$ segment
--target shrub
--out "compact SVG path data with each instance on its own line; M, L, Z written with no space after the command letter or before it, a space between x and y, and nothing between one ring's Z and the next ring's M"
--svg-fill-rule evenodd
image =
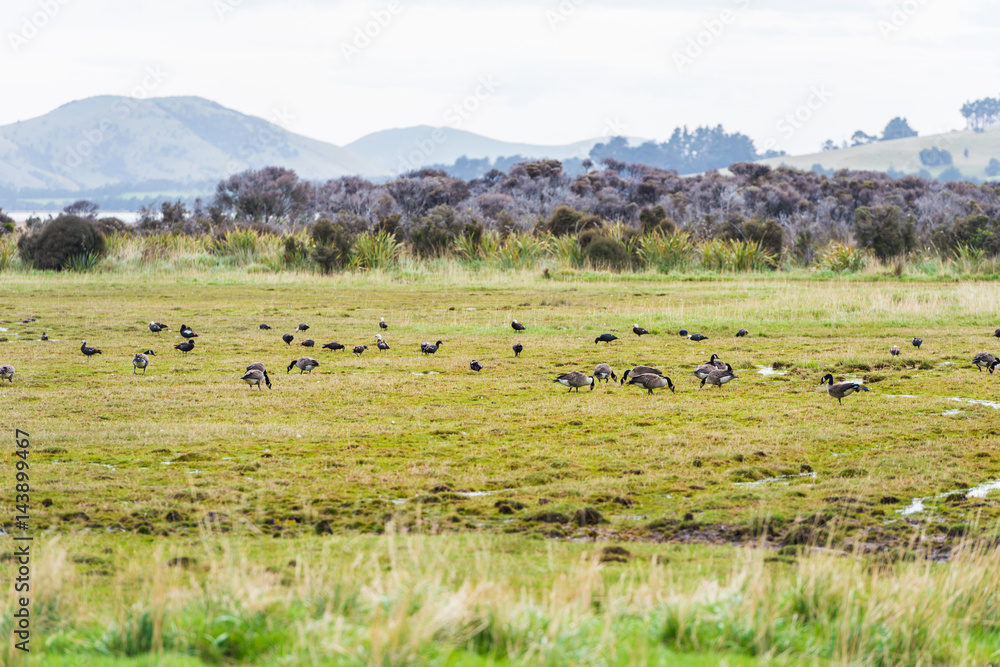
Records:
M919 156L922 164L928 167L947 166L952 164L952 156L950 152L936 147L921 150Z
M313 259L324 273L329 273L336 269L341 269L347 266L351 259L351 254L354 247L354 237L343 223L339 222L334 223L326 219L320 219L311 227L310 234L315 244L312 254Z
M913 249L916 243L916 228L913 216L906 216L898 206L885 206L877 208L861 207L857 208L854 216L855 234L861 246L871 249L875 256L882 260L900 255Z
M621 271L631 267L632 258L624 245L612 238L598 235L587 244L583 252L584 257L594 268L604 268L616 271Z
M389 268L397 263L399 254L404 244L397 242L393 234L383 231L377 232L364 232L356 238L354 254L350 264L352 268L364 270L375 270Z
M819 254L816 264L818 268L836 272L842 272L846 271L853 272L859 271L864 268L867 253L862 249L856 248L837 242L830 242Z
M18 242L18 249L23 261L37 269L46 270L60 270L70 267L70 259L75 258L90 258L83 264L91 265L100 259L106 252L106 240L92 221L78 216L63 214L31 233L23 235ZM81 259L76 259L73 265L80 266Z
M561 236L569 234L577 235L589 228L600 230L602 224L600 217L593 215L589 215L566 206L559 206L545 226L545 230L556 236Z
M414 253L423 258L445 256L453 246L455 239L462 234L473 236L482 234L482 228L478 223L464 224L459 220L457 211L449 205L439 205L413 221L410 228L410 240Z
M775 258L781 258L783 247L783 230L774 219L752 219L743 224L742 231L746 241L755 241L768 253Z
M647 235L658 233L667 235L672 234L676 231L676 224L668 215L662 204L654 207L642 209L639 214L639 218L641 225L642 234Z

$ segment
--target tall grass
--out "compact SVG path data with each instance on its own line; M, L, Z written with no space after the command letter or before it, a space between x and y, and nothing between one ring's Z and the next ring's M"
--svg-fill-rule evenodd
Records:
M380 270L395 266L404 247L402 243L397 242L394 236L384 231L374 232L364 232L357 237L354 250L350 261L349 268L363 270Z
M501 268L506 270L530 268L534 267L537 263L546 253L548 248L545 239L519 232L511 232L503 241L495 255L495 262Z
M582 266L583 262L583 251L577 237L573 235L554 236L550 234L547 239L547 244L549 251L561 266L568 268L578 268Z
M645 236L642 241L642 245L638 252L641 259L648 267L653 268L662 273L669 273L673 271L684 271L688 270L695 252L695 247L687 233L682 232L671 234L657 233Z
M831 242L819 252L816 264L817 268L823 269L839 273L844 272L856 272L862 270L865 266L868 256L865 250L846 245L838 242Z
M13 234L5 234L0 239L0 271L6 271L10 269L18 255L17 244L17 237Z

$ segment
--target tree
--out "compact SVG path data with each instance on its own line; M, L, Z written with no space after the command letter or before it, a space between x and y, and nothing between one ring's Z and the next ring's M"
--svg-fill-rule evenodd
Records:
M921 150L919 155L922 164L928 167L947 166L952 164L952 156L949 151L935 147Z
M885 141L904 138L913 137L919 135L916 131L912 129L905 118L901 117L896 117L889 121L882 133L881 141Z
M217 186L214 203L223 212L241 220L264 223L285 222L294 224L305 216L313 196L312 186L307 181L300 181L294 171L278 167L269 167L258 170L250 169L220 181Z
M99 209L99 205L93 202L86 200L79 200L64 207L63 211L66 215L77 216L93 220L96 216Z
M863 206L856 209L854 216L854 226L856 239L863 247L870 248L877 257L883 260L900 255L913 249L916 243L916 227L913 215L905 215L900 207L893 205L874 208Z
M37 269L59 271L67 267L70 261L77 259L92 259L102 257L106 250L106 240L92 220L74 215L61 214L60 216L29 234L22 235L18 243L19 252L23 261Z
M833 140L827 139L829 140L824 141L821 147L821 151L825 152L828 151L837 150L838 148L837 144Z
M986 175L993 177L1000 175L1000 160L997 160L997 158L991 158L985 170Z
M857 130L851 137L851 146L858 146L870 144L878 141L878 137L869 135L861 130Z

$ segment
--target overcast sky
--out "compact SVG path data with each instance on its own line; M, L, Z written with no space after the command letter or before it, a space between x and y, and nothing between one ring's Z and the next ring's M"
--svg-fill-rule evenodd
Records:
M726 0L715 2L577 0L489 3L407 0L346 3L305 0L4 0L0 9L2 94L0 125L31 118L73 100L100 94L155 96L197 95L248 114L281 120L288 130L341 145L377 130L423 124L453 126L509 141L554 144L616 134L664 140L676 126L718 125L750 135L760 149L769 146L795 153L814 152L824 139L845 140L858 128L876 134L892 116L903 115L922 135L964 127L958 110L964 101L1000 93L1000 11L989 0Z

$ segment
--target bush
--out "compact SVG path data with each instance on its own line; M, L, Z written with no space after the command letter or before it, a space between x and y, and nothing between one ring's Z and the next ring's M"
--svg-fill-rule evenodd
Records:
M928 167L947 166L952 164L952 156L950 152L933 146L932 148L921 150L919 156L922 164Z
M643 235L647 235L659 233L666 235L673 234L676 230L676 225L673 220L669 218L666 211L663 206L659 205L654 207L642 209L639 214L639 218Z
M632 259L624 245L614 239L602 236L592 238L586 246L583 253L585 259L595 268L605 268L616 271L621 271L631 267Z
M546 225L544 229L555 236L561 236L570 234L577 235L589 228L599 230L602 225L601 219L594 215L589 215L566 206L559 206Z
M855 212L855 234L861 246L871 249L875 256L882 260L900 255L914 249L916 242L916 233L915 222L912 216L906 216L898 206L885 206L877 208L859 207Z
M780 258L783 250L783 230L774 219L752 219L743 224L742 231L747 241L755 241L764 250L774 258Z
M105 237L92 221L78 216L63 214L31 233L23 235L18 242L18 249L22 259L25 263L37 269L59 271L72 265L89 267L105 255L107 246Z
M329 273L336 269L342 269L349 264L354 245L354 237L343 223L339 222L335 223L325 219L320 219L311 227L310 234L315 244L312 254L314 260L324 273Z
M423 258L437 257L446 255L453 246L456 238L462 235L474 236L476 232L476 227L480 227L478 233L481 237L481 226L476 224L464 225L458 218L457 210L448 205L440 205L430 210L425 216L419 217L412 222L409 235L413 250L417 255Z

